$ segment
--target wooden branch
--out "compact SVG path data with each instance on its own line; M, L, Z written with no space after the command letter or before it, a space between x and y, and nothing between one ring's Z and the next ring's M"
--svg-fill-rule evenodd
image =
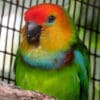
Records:
M0 82L0 100L56 100L56 99L47 95L39 93L40 92L31 91L27 90L23 90L13 85L8 85L4 83Z

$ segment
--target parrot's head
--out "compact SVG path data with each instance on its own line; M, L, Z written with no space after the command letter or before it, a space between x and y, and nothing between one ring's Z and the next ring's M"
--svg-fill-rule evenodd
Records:
M70 18L63 9L63 8L57 5L53 4L39 4L41 5L34 6L29 9L25 14L25 20L26 24L24 28L22 30L22 42L23 46L27 46L28 49L34 48L37 49L41 46L43 48L48 51L56 51L63 50L61 51L68 49L72 42L75 41L75 35L76 37L75 31L76 31L74 26L71 24L73 24Z
M23 29L21 31L21 43L20 48L21 54L24 60L29 64L33 66L37 66L41 68L46 68L50 69L52 68L56 68L60 67L63 63L64 59L66 55L65 54L77 40L77 36L76 32L75 27L71 19L67 13L65 12L63 8L57 5L48 3L50 4L41 4L32 7L26 11L24 19L25 19L25 25Z

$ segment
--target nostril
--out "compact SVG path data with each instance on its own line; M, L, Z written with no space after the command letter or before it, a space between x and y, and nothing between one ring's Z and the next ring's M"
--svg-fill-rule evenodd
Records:
M40 29L41 31L42 29L42 25L38 25L38 26Z
M44 31L46 27L44 25L42 26L41 24L41 31Z

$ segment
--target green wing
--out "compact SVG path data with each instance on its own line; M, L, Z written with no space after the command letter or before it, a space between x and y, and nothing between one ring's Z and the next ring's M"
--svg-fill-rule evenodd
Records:
M91 75L90 64L89 53L87 49L80 40L75 46L75 58L76 64L77 62L80 66L79 76L80 80L80 100L87 100L88 94L89 82Z

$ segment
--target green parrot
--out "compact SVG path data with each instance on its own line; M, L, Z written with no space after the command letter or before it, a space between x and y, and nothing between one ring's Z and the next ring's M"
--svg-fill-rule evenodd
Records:
M25 12L25 18L24 16L25 21L25 25L21 30L21 43L18 50L15 62L15 63L16 85L21 87L22 89L31 90L37 90L42 93L44 93L57 98L57 100L87 100L88 96L88 90L90 75L90 65L89 56L88 52L86 48L79 39L78 37L78 33L72 20L69 16L68 13L65 13L64 9L61 7L57 5L49 3L43 3L45 4L40 4L36 6L34 6L28 9L29 10Z

